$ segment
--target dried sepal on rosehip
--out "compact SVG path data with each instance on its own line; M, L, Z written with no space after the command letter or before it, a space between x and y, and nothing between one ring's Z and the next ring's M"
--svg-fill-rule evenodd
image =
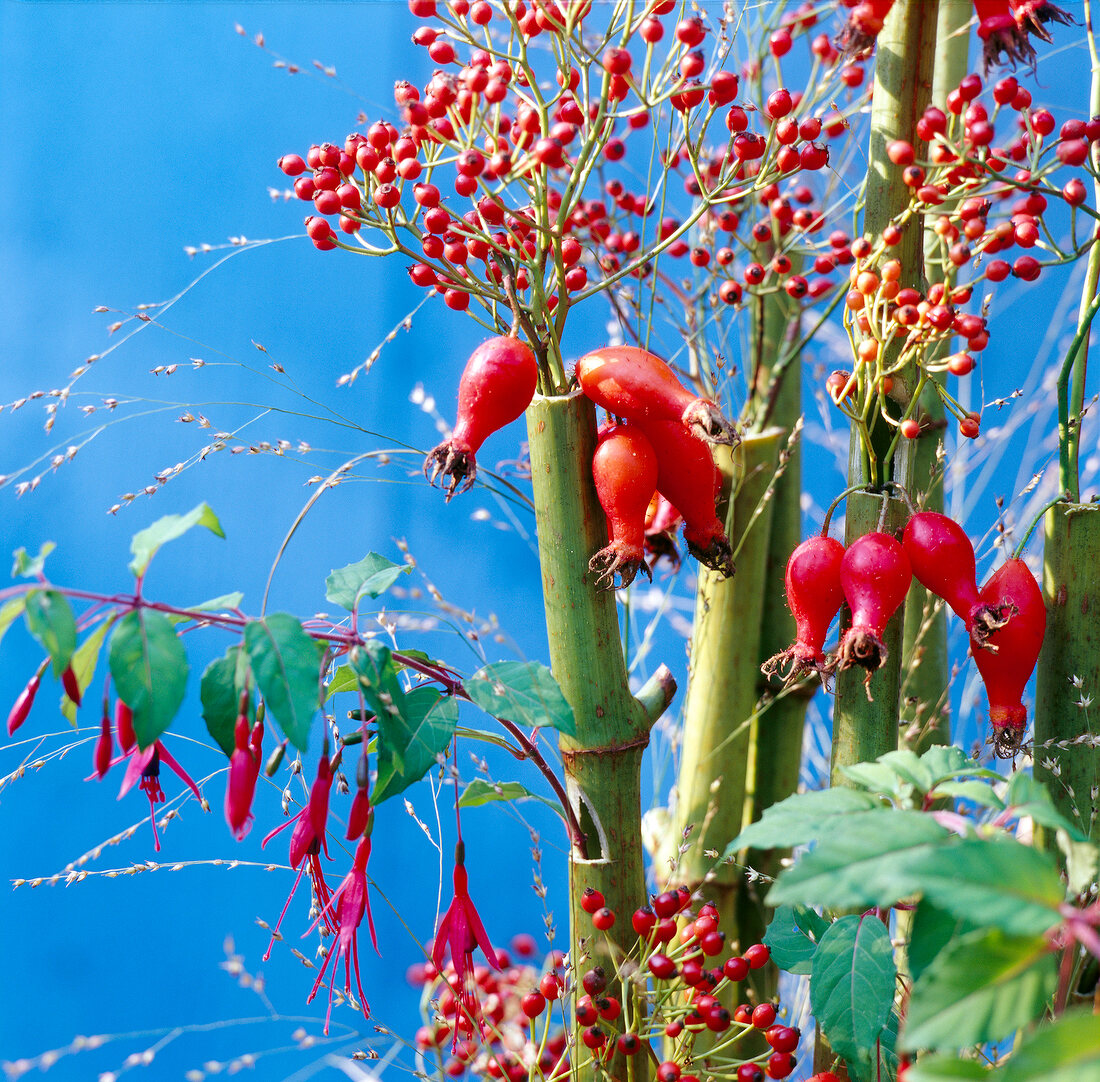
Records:
M893 5L894 0L863 0L852 8L847 21L836 41L835 46L842 56L858 59L869 55L874 48L879 34L883 28L884 22Z
M629 586L640 570L651 579L651 571L645 559L645 524L647 511L657 486L658 466L656 454L646 437L639 429L624 425L609 425L601 431L592 466L597 495L607 518L610 542L590 558L589 567L598 588L613 589L618 575L620 589Z
M680 554L674 540L676 532L683 518L674 506L659 492L655 492L646 513L645 528L645 548L650 557L649 566L652 572L661 558L668 558L673 570L678 570L681 562Z
M715 403L695 395L681 384L669 366L657 356L637 346L609 346L590 352L578 362L576 370L577 379L585 395L614 415L629 421L663 420L680 422L701 439L720 444L735 445L741 439L734 425L723 416Z
M448 478L447 502L458 492L465 492L473 486L476 475L476 452L490 435L521 416L534 397L538 376L537 360L530 347L516 338L501 336L492 338L478 346L470 357L461 376L458 394L458 415L452 436L429 452L424 461L424 475L433 486L440 477Z
M841 564L841 581L844 594L852 613L852 622L842 637L838 652L838 666L841 670L859 666L867 670L867 681L885 662L888 652L883 640L886 625L905 599L912 579L910 563L903 547L893 536L880 532L871 532L858 538L848 547Z
M791 681L808 671L828 672L830 668L822 651L828 629L845 598L841 580L841 566L845 551L842 543L830 537L815 536L801 543L792 553L786 565L785 582L787 602L796 623L796 641L792 646L768 659L761 668L767 676L781 675L785 681Z

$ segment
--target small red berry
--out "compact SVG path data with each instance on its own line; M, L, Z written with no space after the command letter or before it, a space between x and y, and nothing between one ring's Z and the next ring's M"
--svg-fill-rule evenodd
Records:
M603 894L594 888L586 887L583 892L581 900L581 908L590 915L594 914L605 905L605 900Z

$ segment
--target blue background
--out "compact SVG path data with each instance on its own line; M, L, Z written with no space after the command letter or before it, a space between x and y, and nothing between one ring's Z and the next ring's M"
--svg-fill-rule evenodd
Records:
M305 480L378 445L427 448L438 440L433 418L407 401L421 382L449 421L461 363L483 335L473 323L430 303L385 350L369 375L336 387L422 299L397 266L316 250L300 237L240 253L193 287L162 319L108 353L137 323L106 334L117 313L91 314L99 304L125 311L177 295L218 257L184 255L185 245L297 235L304 205L269 199L266 189L286 187L275 160L353 131L358 113L393 118L390 86L399 78L423 84L431 63L406 43L415 24L403 4L3 4L0 10L0 151L9 165L0 193L0 350L0 404L61 386L89 353L104 355L74 387L52 434L43 434L43 399L0 413L0 474L18 475L0 493L0 554L58 541L47 567L54 582L105 592L128 590L128 539L155 517L210 502L228 539L197 531L158 554L147 581L149 595L184 605L240 588L254 614L280 543L311 491ZM122 1067L128 1055L152 1047L175 1025L213 1027L172 1040L156 1057L157 1078L270 1048L255 1076L304 1078L327 1067L317 1049L293 1051L297 1015L319 1037L324 999L303 1005L313 978L288 953L309 922L304 886L286 918L287 939L262 966L267 936L254 919L275 920L293 878L286 865L286 833L261 855L259 837L279 820L279 790L270 783L257 796L258 827L241 846L230 840L221 814L224 756L210 748L198 715L198 673L232 641L210 633L194 644L189 697L171 750L203 784L211 815L189 801L164 833L159 870L114 879L93 873L154 858L148 824L86 866L93 874L78 884L0 891L0 1062L63 1048L78 1034L121 1034L101 1050L60 1058L49 1077L80 1080ZM483 620L498 615L507 642L484 642L485 656L546 658L532 517L518 508L515 519L482 488L446 507L419 475L419 455L396 455L389 465L365 464L306 516L275 575L269 608L307 615L325 609L324 577L372 550L397 560L401 537L449 602ZM30 722L0 753L0 775L69 743L76 748L0 788L0 877L50 876L144 816L142 794L115 801L120 772L88 785L99 679L77 735L66 738L48 677ZM385 959L362 949L363 980L377 1020L407 1038L414 1031L417 995L403 980L435 916L441 857L397 800L379 809L371 871L392 905L372 894ZM464 815L472 890L495 942L544 928L527 826L502 810L485 807ZM1056 315L1069 272L1058 272L1032 293L1005 290L984 368L986 403L1042 376L1069 329ZM994 494L1012 497L1050 454L1050 400L1037 389L1015 408L1009 452L956 508L981 537L995 521ZM106 510L225 431L246 424L244 441L308 441L310 453L213 455L113 516ZM828 412L809 400L811 513L842 487L843 445ZM553 814L527 802L518 811L542 836L542 867L562 947L565 929L563 837ZM1082 47L1041 68L1051 98L1075 103L1057 116L1080 115L1087 85ZM3 643L0 704L12 702L41 656L20 625ZM400 641L436 653L469 673L481 662L453 633L412 632ZM346 1007L335 1010L332 1049L388 1045ZM262 971L270 1006L219 968L227 935L253 975ZM572 356L599 343L604 316L598 311L571 321ZM959 681L960 739L978 736L973 677ZM237 20L303 69L293 77L233 30ZM481 461L515 458L522 429L494 436ZM444 906L449 898L451 796L442 793ZM423 782L407 793L421 819L437 833L430 786ZM683 643L670 631L651 656L682 670ZM56 472L48 460L102 425L104 430ZM210 417L210 430L175 422L185 409ZM492 757L495 776L539 782ZM985 447L994 447L1001 414L987 414ZM824 345L816 359L824 372L842 360ZM37 477L37 489L17 500L13 484ZM212 859L254 861L260 866L212 866ZM336 68L336 80L314 70L313 58ZM347 859L337 855L330 880L338 883ZM113 415L100 407L107 396L123 403ZM430 613L428 598L402 605ZM169 798L181 788L164 772ZM238 1020L280 1016L252 1027ZM462 747L460 769L475 774Z

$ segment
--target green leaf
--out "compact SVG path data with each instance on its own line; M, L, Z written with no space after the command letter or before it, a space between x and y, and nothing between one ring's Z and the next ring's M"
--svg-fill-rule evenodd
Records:
M402 791L425 775L437 762L448 746L453 736L458 717L458 705L452 697L441 697L436 688L418 687L403 696L400 712L378 712L379 737L377 751L377 777L371 795L372 803L378 804Z
M133 725L140 749L148 748L167 730L183 701L189 670L185 648L165 614L143 608L129 612L119 620L111 635L109 646L109 668L118 694L133 712Z
M983 928L967 934L945 948L912 987L902 1047L909 1050L924 1049L954 1050L991 1041L1000 1041L1019 1028L1040 1017L1057 984L1056 961L1044 936L1007 936L997 928Z
M29 557L25 549L21 547L15 551L12 577L36 578L43 574L45 558L57 547L53 541L46 541L40 548L38 555L34 557Z
M395 564L378 554L372 552L356 563L332 571L326 580L326 599L349 611L354 611L362 597L376 598L386 591L400 575L411 572L411 566Z
M913 916L908 953L908 968L911 978L917 980L948 944L978 927L977 923L949 912L922 898L918 904Z
M574 714L549 668L537 662L501 662L483 667L466 682L466 690L472 700L487 713L527 727L552 727L569 736L574 736L576 731Z
M935 784L957 777L983 778L993 781L1003 780L998 774L983 767L975 760L969 757L956 745L934 745L919 758L931 773Z
M1079 827L1063 816L1056 810L1045 786L1031 775L1020 770L1012 775L1005 798L1005 804L1014 816L1032 818L1034 822L1052 829L1063 829L1076 841L1086 841L1086 836Z
M1065 830L1057 830L1056 837L1058 846L1065 858L1068 892L1071 896L1088 892L1090 886L1100 878L1100 847L1090 842L1075 842Z
M978 1061L971 1059L962 1059L954 1055L937 1056L927 1055L910 1064L906 1074L906 1082L965 1082L978 1082L991 1077L990 1071ZM996 1082L1001 1082L1001 1078L998 1074Z
M345 692L354 691L359 685L359 677L351 665L345 664L337 667L325 689L325 701L328 702L334 695Z
M94 677L100 652L107 633L117 618L117 613L112 613L97 626L74 651L70 664L82 694L87 691ZM63 691L61 709L63 714L75 728L77 705Z
M372 639L353 649L349 656L349 661L358 678L359 686L380 723L382 718L391 715L400 723L404 710L405 691L397 677L397 670L390 650L380 640ZM387 754L393 757L395 768L399 773L404 770L404 742L391 743Z
M0 607L0 640L2 640L8 629L23 613L25 609L25 595L20 595L9 600Z
M229 647L223 657L214 660L207 666L202 675L200 687L200 697L202 705L202 715L209 733L227 756L231 756L235 748L235 728L240 706L241 695L248 686L248 654L238 643Z
M314 715L320 706L320 648L291 614L277 613L260 619L249 621L245 628L244 642L250 668L269 710L290 742L303 753L307 748L308 737Z
M822 936L814 957L810 985L812 1011L834 1050L846 1059L857 1059L875 1054L877 1043L893 1007L896 973L889 933L877 917L869 914L864 916L852 915L841 917Z
M762 941L770 948L772 959L780 969L793 974L809 974L818 943L830 923L807 906L781 906L776 911Z
M927 815L913 811L878 809L850 814L840 830L834 824L829 834L811 851L782 873L768 894L768 905L799 903L835 908L889 905L917 890L922 882L911 870L915 858L941 846L949 836L948 831Z
M877 761L893 770L896 774L911 784L922 793L926 793L934 786L935 778L929 766L910 750L903 749L883 754Z
M236 591L205 601L192 607L197 611L213 611L217 612L238 609L243 599L243 593Z
M481 779L475 779L465 787L457 804L461 808L480 806L492 802L504 801L508 802L532 799L540 802L554 810L564 818L564 812L559 804L532 792L518 782L506 782L493 784Z
M1100 1078L1100 1024L1094 1014L1087 1009L1066 1014L1053 1023L1042 1025L1022 1043L1000 1069L996 1082L1084 1082Z
M881 802L869 794L847 787L835 787L793 795L765 809L762 818L748 827L726 847L723 860L728 859L743 848L768 849L777 847L788 848L808 843L833 830L839 817L881 808Z
M77 644L76 624L70 604L63 594L53 589L32 589L25 596L25 619L29 632L49 654L54 675L60 677L69 665Z
M892 767L880 762L860 763L841 768L844 775L869 792L890 795L898 795L901 791L901 783L905 781Z
M988 783L978 780L964 780L960 781L945 781L937 783L934 790L935 796L946 796L963 799L985 807L989 807L998 810L1003 810L1005 804Z
M224 533L216 516L206 503L202 503L184 515L173 514L162 517L145 529L134 535L131 542L131 551L133 558L129 565L131 572L139 578L144 575L153 557L162 545L181 536L196 525L204 526L219 537L224 538Z
M1052 855L1002 835L989 838L968 838L913 857L909 868L923 895L941 908L964 918L979 914L983 924L996 927L1010 935L1026 935L1045 931L1062 921L1058 908L1065 899L1065 890Z

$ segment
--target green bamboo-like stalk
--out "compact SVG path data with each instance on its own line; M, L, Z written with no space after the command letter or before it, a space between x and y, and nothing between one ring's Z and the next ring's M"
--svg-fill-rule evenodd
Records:
M596 590L586 579L588 558L607 543L606 523L592 481L591 462L596 443L595 411L592 402L578 392L558 397L536 396L526 413L550 660L555 675L576 716L576 737L560 737L567 792L586 836L586 852L570 852L570 952L578 976L596 963L613 972L622 956L636 941L628 917L645 900L644 853L640 831L641 800L640 768L651 725L664 703L653 706L652 718L630 692L622 648L614 592ZM587 886L600 891L619 919L608 935L593 932L591 918L580 909L580 898ZM630 1065L633 1082L644 1082L648 1067L640 1056Z
M886 154L887 145L898 138L919 146L915 126L929 99L939 0L897 0L878 38L872 105L863 233L874 238L909 205L910 192ZM887 628L888 660L869 683L870 700L865 693L862 674L852 670L838 674L833 728L832 783L844 784L840 766L874 758L898 746L902 614L898 613ZM853 429L848 483L857 484L875 477L882 482L883 455L894 431L880 419L872 434L871 448L864 448ZM920 285L924 241L916 219L903 229L902 240L891 254L902 262L901 282ZM846 526L847 542L876 528L882 500L863 494L849 496ZM902 441L893 460L893 479L908 487L912 477L911 441ZM901 371L895 380L894 403L903 404L913 387L913 372ZM895 529L904 522L902 505L890 502L886 529Z
M919 754L933 744L950 742L949 659L947 645L947 616L945 604L914 580L906 601L902 651L901 744ZM969 54L969 24L973 10L971 0L940 0L937 20L935 52L930 101L944 109L947 95L967 73ZM944 508L943 489L938 469L937 456L946 420L942 399L931 384L923 392L917 412L923 426L913 451L910 488L914 497L920 496L925 509L942 512ZM938 258L929 258L939 250L938 238L930 230L925 233L925 270L928 283L944 281L944 268ZM938 350L937 355L948 352L946 343Z
M1100 509L1095 505L1058 503L1045 514L1045 534L1043 592L1047 601L1048 623L1038 666L1035 715L1035 773L1046 783L1058 809L1095 841L1100 839L1100 695Z
M704 894L715 902L721 915L721 928L731 938L739 936L734 920L735 899L741 878L740 869L727 865L715 866L717 857L741 830L745 812L751 728L755 711L762 595L760 587L767 557L771 502L762 498L773 477L780 447L780 430L772 429L745 438L733 456L727 456L723 467L735 494L725 507L727 532L737 553L737 575L727 580L704 568L700 571L675 809L663 862L658 860L658 874L667 875L668 858L678 858L673 878L695 889L705 884Z
M865 684L865 671L857 667L837 673L832 745L832 785L849 784L840 767L873 760L898 747L898 699L900 687L900 656L902 637L903 613L900 609L890 621L882 638L887 650L886 661ZM846 518L846 544L879 528L884 496L860 492L848 496ZM885 532L894 532L904 524L909 512L902 501L891 498L886 500L886 517L881 528ZM845 606L842 629L851 621Z

